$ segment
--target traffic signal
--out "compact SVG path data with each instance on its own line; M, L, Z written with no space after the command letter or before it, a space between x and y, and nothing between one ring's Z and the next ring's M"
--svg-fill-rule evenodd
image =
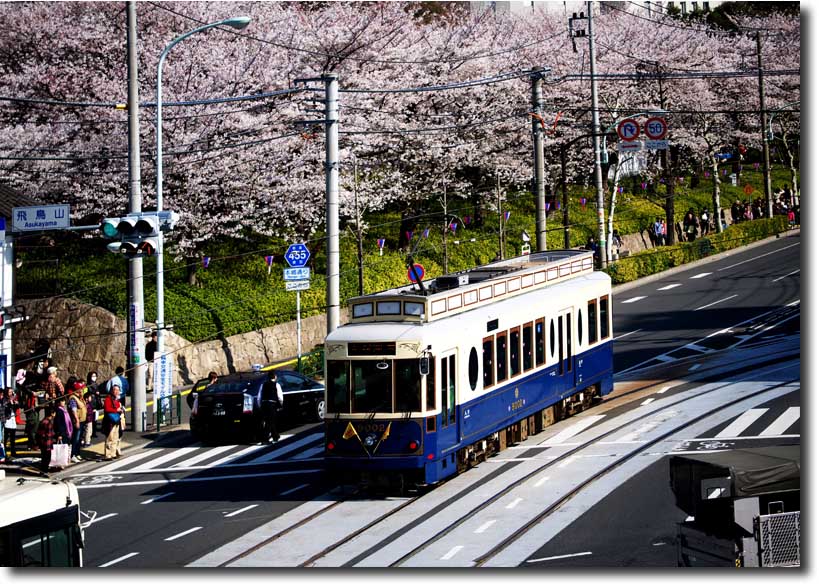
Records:
M107 245L110 252L122 254L129 258L155 255L159 244L160 231L167 231L173 228L178 218L178 213L169 211L164 212L138 213L116 218L104 218L101 227L103 234L106 238L120 240Z

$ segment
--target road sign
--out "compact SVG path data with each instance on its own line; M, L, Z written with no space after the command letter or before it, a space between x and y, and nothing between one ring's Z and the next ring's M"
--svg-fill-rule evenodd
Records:
M408 269L408 278L412 283L418 282L418 280L423 280L425 273L425 268L420 264L414 263L415 273L419 276L417 281L412 269L412 268Z
M633 141L629 142L623 141L617 142L617 147L619 152L634 152L641 151L643 147L643 143L639 141Z
M302 268L287 268L283 269L283 277L285 281L310 280L310 267L304 267Z
M70 227L70 206L66 204L60 204L58 205L47 205L24 207L16 207L12 208L12 231L16 232L25 231L35 231L65 229Z
M617 127L617 133L621 140L629 142L636 140L639 136L640 128L638 123L633 119L626 118L620 122Z
M662 140L648 140L644 141L644 145L646 149L653 150L663 150L668 149L669 145L669 141L664 139Z
M744 193L747 195L751 195L753 192L753 188L750 184L746 184L744 188Z
M297 281L289 281L285 282L286 287L286 291L297 291L308 290L310 287L310 280L299 280Z
M646 122L644 126L644 132L649 139L656 140L662 140L667 135L667 123L665 119L660 117L651 117Z
M4 217L0 217L0 244L2 244L5 240L5 236L6 226L5 219Z
M303 243L296 243L289 246L285 254L285 259L290 266L296 268L305 266L310 257L310 252Z
M154 390L154 396L155 400L168 397L173 393L173 378L174 362L172 354L163 354L154 358L154 374L153 378Z

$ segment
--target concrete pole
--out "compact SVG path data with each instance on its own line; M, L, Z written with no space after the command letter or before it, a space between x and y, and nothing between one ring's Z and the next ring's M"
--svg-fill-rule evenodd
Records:
M131 303L129 309L129 318L127 324L128 350L132 367L129 371L129 385L131 390L132 430L139 432L145 432L147 407L146 386L146 368L150 367L144 362L144 303L143 280L143 261L141 257L129 259L128 273ZM142 213L140 152L137 40L136 27L136 0L130 0L127 4L127 49L128 71L128 130L129 152L129 213Z
M338 85L338 76L334 72L321 76L325 83L326 156L326 194L327 268L326 294L327 312L327 334L331 333L339 326L340 318L339 284L340 272L339 231L339 203L338 199L339 181L338 138L339 134Z
M587 5L589 29L590 70L591 84L592 108L592 122L594 153L594 166L598 228L598 268L606 268L606 258L605 254L606 244L604 213L604 199L601 157L600 127L599 118L596 73L596 64L593 21L593 2L588 1Z
M503 225L503 215L500 186L500 177L496 172L496 177L497 181L496 190L498 212L499 230L499 259L503 260L505 255L504 253L503 232L504 232Z
M532 116L532 127L534 156L535 198L536 214L537 250L541 252L547 250L546 234L545 190L544 177L543 129L541 123L543 114L542 107L542 74L537 68L533 68L531 78L532 111L539 117Z
M756 31L756 38L758 65L759 97L760 102L761 124L761 129L763 148L763 171L764 191L766 203L766 217L773 218L773 203L771 186L770 167L770 156L767 132L768 127L763 73L761 39L760 32Z
M567 179L566 174L566 145L561 145L560 149L561 165L561 180L562 202L562 211L564 234L564 249L570 249L569 212L567 187L566 183Z

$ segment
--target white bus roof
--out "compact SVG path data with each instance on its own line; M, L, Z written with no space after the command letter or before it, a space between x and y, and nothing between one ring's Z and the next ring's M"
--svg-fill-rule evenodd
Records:
M0 470L0 527L11 525L28 519L33 518L71 506L80 504L76 486L68 481L58 480L50 480L42 478L6 475L4 470Z

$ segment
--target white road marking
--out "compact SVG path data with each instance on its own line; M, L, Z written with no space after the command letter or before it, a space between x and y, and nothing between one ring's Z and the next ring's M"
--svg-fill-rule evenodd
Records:
M548 476L542 478L536 482L535 487L541 487L544 483L550 479Z
M627 300L623 301L622 300L622 304L626 304L631 303L647 298L646 296L636 296L638 297L633 297Z
M791 272L787 274L777 278L772 281L772 282L776 282L785 278L792 275L800 272L800 268L796 270Z
M688 522L693 521L695 519L694 516L688 516L685 521Z
M156 456L162 449L152 449L148 448L142 453L135 454L110 464L102 467L95 472L105 474L129 464L151 456Z
M298 486L281 493L280 496L285 496L300 490L306 487L309 487L309 484L303 484Z
M800 299L798 299L792 302L787 304L786 306L788 307L796 305L800 303Z
M677 283L675 284L671 284L658 289L656 290L660 291L663 291L672 289L681 286L681 283Z
M676 361L677 358L675 358L665 354L661 354L663 355L659 355L652 359L656 359L663 362L667 362Z
M708 496L707 495L707 499L716 499L720 497L724 491L723 488L717 487L715 488L711 488L711 490Z
M164 456L158 457L131 469L130 471L138 471L150 469L158 467L162 464L179 457L183 457L197 450L199 447L186 447L184 448L172 449L170 453L165 454Z
M220 475L213 477L188 477L180 479L166 479L139 481L116 483L106 483L82 485L77 485L77 489L92 489L135 486L198 482L205 481L216 481L236 479L249 479L255 477L265 477L291 475L310 473L319 473L323 471L323 469L303 469L251 474Z
M705 273L700 273L696 275L689 277L691 279L699 279L703 278L712 274L712 272L703 272Z
M800 407L790 407L782 414L770 425L760 433L760 436L772 436L782 434L800 418Z
M718 271L728 270L729 269L740 265L772 254L777 253L796 246L800 245L800 243L796 243L764 254L748 259L726 267L718 269Z
M210 449L204 449L202 454L185 461L173 465L172 467L192 467L202 461L213 457L223 452L233 449L237 445L226 445Z
M168 538L164 539L166 541L172 541L180 538L197 531L202 529L201 525L200 527L195 527L180 533Z
M227 514L225 514L224 518L232 517L249 510L254 508L258 506L258 504L253 504Z
M652 546L664 546L668 543L660 542L655 542L657 543L652 543Z
M556 435L541 443L541 445L551 446L553 445L557 445L578 434L594 424L595 423L604 418L605 415L596 415L581 418L579 421L565 429Z
M496 522L496 520L490 520L482 525L474 531L475 534L479 534L484 532Z
M142 502L140 503L143 505L152 503L164 498L174 495L174 492L168 492L164 494L163 494Z
M277 448L270 452L247 462L249 463L261 463L278 458L305 445L316 441L324 437L323 433L313 433L301 439L289 444Z
M649 398L647 399L641 403L641 406L650 404L651 403L656 399L653 398Z
M642 329L638 329L633 331L632 331L613 338L613 340L617 340L625 337L637 332L642 331Z
M700 368L703 365L699 363L696 364L694 364L687 370L692 371L693 371Z
M590 551L584 552L571 554L548 557L536 559L532 559L525 561L528 563L540 562L545 561L562 559L574 557L591 555L593 553Z
M95 518L84 527L87 527L97 523L101 521L118 515L118 513L109 513L109 514Z
M506 507L506 509L512 509L516 507L519 503L523 501L523 499L521 498L516 498L516 499L509 503Z
M694 309L694 311L698 311L718 304L723 302L734 298L738 296L739 295L735 294L715 302Z
M754 408L745 412L719 433L714 438L721 438L734 437L738 436L754 422L768 411L768 408Z
M454 557L463 547L462 545L458 545L456 546L455 546L443 556L439 559L442 560L448 560Z
M666 386L656 392L658 394L662 394L669 390L671 388L668 386Z
M127 554L106 563L99 566L101 568L108 567L120 562L128 559L139 554L138 552L134 552Z
M204 467L209 468L218 466L237 459L252 452L255 452L268 446L266 443L261 445L253 445L213 462L205 465Z

